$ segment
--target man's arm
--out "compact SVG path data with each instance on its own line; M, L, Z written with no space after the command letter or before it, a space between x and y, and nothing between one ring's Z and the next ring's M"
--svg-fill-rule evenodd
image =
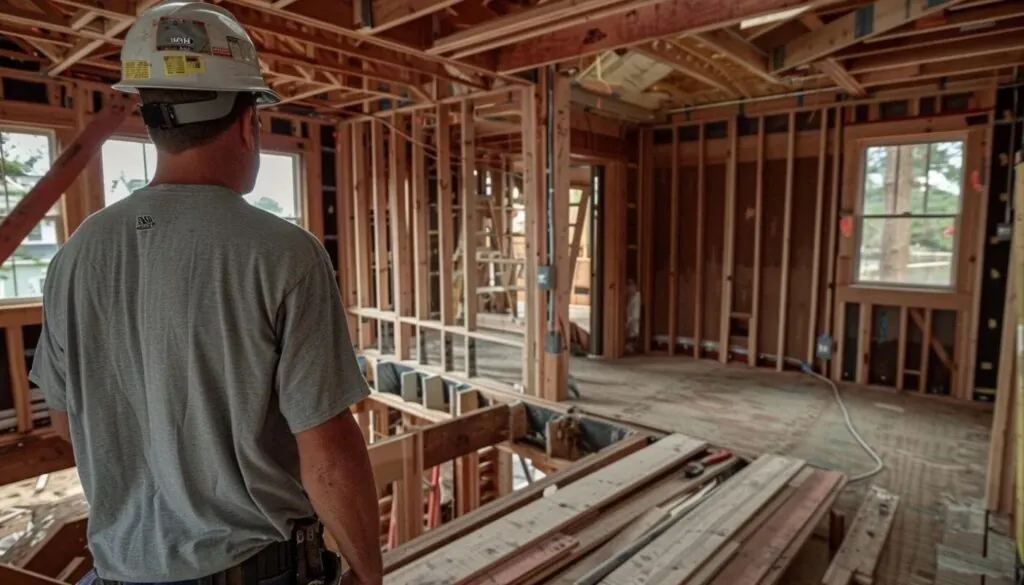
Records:
M379 512L375 481L364 438L348 408L369 394L348 335L348 327L334 272L326 252L319 247L319 259L286 295L278 311L276 327L280 354L277 375L279 406L297 440L303 485L318 516L335 539L352 570L352 581L361 585L376 585L382 582L382 557L379 541Z
M71 444L69 420L67 411L66 378L67 367L63 339L61 333L66 325L61 320L60 299L55 298L54 286L55 276L44 281L43 318L40 333L28 378L40 388L48 406L52 429L60 437Z
M342 554L352 567L355 582L368 585L381 583L383 569L379 539L380 510L371 464L366 448L353 447L364 443L363 435L353 416L347 411L325 423L296 435L300 456L302 482L317 513L326 528L335 538Z

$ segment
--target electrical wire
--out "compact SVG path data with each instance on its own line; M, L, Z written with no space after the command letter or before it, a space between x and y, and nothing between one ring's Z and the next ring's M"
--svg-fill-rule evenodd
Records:
M866 480L880 473L885 467L884 461L870 445L865 441L856 428L852 420L841 394L837 384L832 380L816 372L807 363L801 363L800 367L802 371L828 384L831 388L836 402L840 409L843 416L846 427L850 433L863 449L875 462L875 467L869 471L853 477L848 481L851 483Z

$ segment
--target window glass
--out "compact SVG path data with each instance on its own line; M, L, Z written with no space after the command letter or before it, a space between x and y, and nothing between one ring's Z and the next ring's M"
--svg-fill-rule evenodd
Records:
M102 149L105 190L105 204L110 205L126 197L131 193L147 184L152 179L156 166L156 150L152 143L132 140L112 139L106 142ZM260 153L261 166L253 192L244 197L249 203L294 223L300 225L301 191L297 181L299 156L273 153Z
M41 297L48 266L63 241L61 214L61 203L54 205L9 258L0 265L0 299ZM5 218L49 170L51 165L52 139L50 135L16 130L0 129L0 219Z
M961 208L964 156L964 144L961 140L899 145L872 146L865 149L857 276L859 282L919 286L952 287L955 271L956 227Z

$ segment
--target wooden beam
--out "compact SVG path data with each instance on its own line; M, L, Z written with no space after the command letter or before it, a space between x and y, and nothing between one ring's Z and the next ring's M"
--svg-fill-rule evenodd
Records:
M827 57L814 63L815 68L830 78L841 88L853 96L862 96L866 94L866 91L838 60L832 57ZM817 14L809 13L801 17L801 21L812 31L816 31L824 28L825 24Z
M426 121L425 114L418 112L412 114L412 160L410 182L413 206L413 216L415 315L418 320L430 319L431 298L430 279L430 262L431 250L429 233L430 225L430 203L427 185L427 172L424 145L424 128ZM422 365L427 359L427 342L426 333L423 327L419 327L417 333L417 359Z
M805 363L814 366L816 338L819 331L818 325L819 286L821 263L821 247L825 189L825 178L826 180L829 128L829 109L823 109L818 112L821 124L817 174L817 190L815 202L813 233L811 278L809 282L810 294L810 306L807 317L808 326L807 343L807 349Z
M67 585L64 582L36 573L7 564L0 563L0 580L6 585Z
M582 57L635 44L645 40L700 32L725 27L743 20L807 4L800 0L670 0L665 2L641 5L632 10L629 18L612 15L515 43L499 49L497 59L499 72L515 72L550 63Z
M461 172L460 189L462 194L460 214L462 231L461 244L462 255L463 321L466 331L475 331L477 326L478 297L477 292L478 274L477 251L477 235L480 229L477 210L478 182L476 159L475 127L473 114L474 104L469 99L462 101L460 130L461 136ZM468 377L476 377L476 340L467 334L464 339L466 373Z
M361 1L353 2L355 28L368 35L375 35L418 19L447 9L458 4L462 0L371 0L369 14L365 14L362 9L364 5Z
M905 38L951 30L970 28L996 21L1012 18L1024 15L1024 5L1014 2L998 2L991 5L968 9L950 11L926 19L913 21L881 37L870 40L865 44L866 48L879 44L884 44L893 39Z
M480 507L480 469L479 448L473 448L466 451L455 462L455 512L457 517L461 517ZM477 409L478 405L476 391L458 393L453 400L458 415L463 416Z
M523 169L522 182L522 195L526 219L524 248L525 260L525 286L526 326L523 355L523 386L528 394L538 395L540 390L540 366L537 359L541 332L534 312L540 301L541 295L537 287L538 247L543 243L536 239L538 219L541 210L539 206L539 180L538 167L541 156L537 151L538 142L538 103L535 88L525 88L520 91L521 120L522 128L521 132Z
M763 116L758 118L756 173L755 184L755 215L752 290L751 294L752 302L752 307L748 330L748 366L753 367L758 366L760 321L761 305L760 301L761 279L761 270L764 194L765 138L765 120Z
M774 49L772 53L772 71L778 73L828 56L842 49L892 30L923 17L944 11L963 0L876 0L821 27Z
M554 326L559 339L558 347L541 346L545 363L543 368L544 384L541 397L554 402L566 400L568 396L569 301L572 285L569 264L568 214L569 208L571 158L570 141L570 79L555 73L547 98L552 101L548 109L554 116L546 121L549 132L553 133L553 151L550 156L552 166L547 178L555 183L548 188L553 190L552 209L547 210L552 220L546 229L551 230L550 239L554 248L547 250L547 263L555 269L555 288L549 295L549 302L553 304Z
M864 87L870 87L893 84L913 82L918 83L927 80L972 74L1024 65L1024 50L1018 50L992 54L981 57L974 57L916 65L912 64L902 67L870 72L858 75L858 80Z
M394 286L394 310L399 317L408 317L414 315L414 284L412 280L413 262L409 230L407 225L408 213L408 196L407 155L405 134L407 115L397 114L392 116L388 147L388 208L390 216L391 240ZM396 323L395 354L399 360L409 360L411 355L412 326L404 321Z
M76 466L71 445L58 437L50 435L29 437L18 443L4 447L0 447L0 486L5 485Z
M733 299L733 272L735 268L734 253L736 222L736 213L738 152L738 118L729 119L728 142L728 152L726 166L726 176L723 235L722 278L718 358L721 363L727 363L729 358L729 339Z
M850 62L849 72L854 75L858 75L870 72L925 64L1005 53L1024 49L1024 34L1015 31L978 39L957 40L953 39L939 46L928 46L903 50L889 54L876 55L855 59Z
M387 220L388 210L388 179L386 170L384 134L383 122L374 119L371 123L371 164L373 195L373 219L375 235L374 240L376 293L376 309L383 311L390 311L392 307ZM388 324L381 319L378 323L378 350L387 351L385 346L388 334Z
M669 237L668 301L669 305L668 318L668 352L671 357L676 354L678 331L679 295L679 210L680 204L679 181L679 128L672 127L672 158L670 164L670 178Z
M0 261L5 263L44 216L59 200L62 194L67 190L96 154L101 146L117 129L129 113L132 103L127 97L114 97L108 100L103 110L97 114L72 143L65 148L50 169L0 223Z
M367 129L369 123L352 122L350 150L353 170L352 179L353 205L354 214L353 226L356 291L357 305L361 308L371 307L373 303L371 285L371 224L370 213L373 189L370 174L369 159L366 155L368 143ZM359 349L367 349L373 342L374 335L373 329L360 319Z
M690 53L674 42L657 40L649 44L632 47L633 50L669 65L677 71L702 83L720 91L728 97L740 97L741 91L731 81L718 74L718 72L703 69L694 63L695 59Z
M768 62L768 57L756 47L727 29L722 29L696 35L695 38L717 52L723 55L749 71L751 73L770 83L779 83L779 79L769 71Z
M435 136L437 148L437 212L440 313L442 328L442 367L444 371L454 370L451 335L444 329L455 325L454 300L454 271L453 264L455 227L453 217L452 200L451 135L449 113L449 105L439 104L436 111L436 119Z
M791 112L788 119L788 143L786 163L786 173L784 197L784 210L782 238L782 255L780 273L779 313L779 322L777 334L776 361L776 371L782 371L785 363L785 345L787 326L790 256L792 235L792 214L794 183L796 120L795 113Z
M701 123L698 127L699 137L697 171L697 177L696 238L694 291L694 358L700 358L702 353L703 321L703 304L704 286L703 282L704 266L704 259L706 182L706 173L705 169L707 144L705 123Z

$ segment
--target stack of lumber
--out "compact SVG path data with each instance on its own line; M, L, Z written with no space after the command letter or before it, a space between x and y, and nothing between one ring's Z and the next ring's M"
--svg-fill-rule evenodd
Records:
M751 585L777 582L829 509L845 483L843 474L811 468L801 460L771 455L762 456L745 467L734 457L706 467L695 477L692 463L709 453L709 444L677 433L650 443L643 437L630 438L580 460L565 469L412 540L385 554L386 585L464 584L486 585L571 584L576 583L621 585L647 583L702 585Z

